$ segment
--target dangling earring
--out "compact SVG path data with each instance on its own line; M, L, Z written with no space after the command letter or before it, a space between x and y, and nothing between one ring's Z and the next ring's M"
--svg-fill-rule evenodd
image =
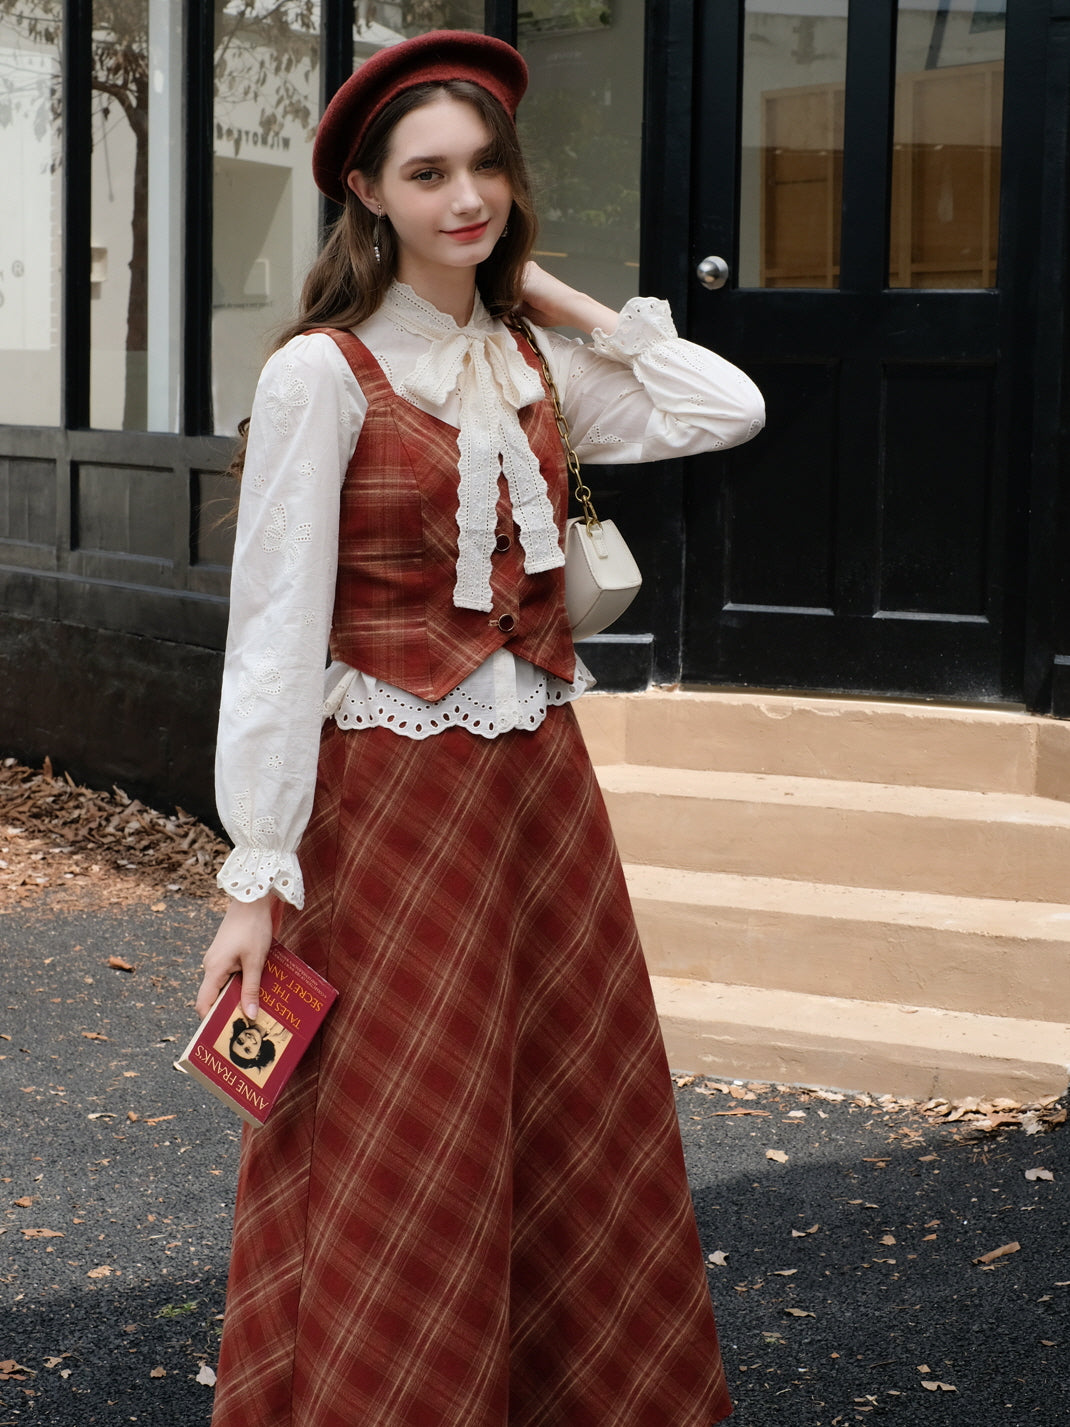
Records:
M383 214L381 204L377 205L378 210L375 220L375 225L373 235L373 249L375 260L377 264L381 263L380 232L380 225Z
M501 236L504 237L508 236L509 232L509 226L508 221L503 228Z

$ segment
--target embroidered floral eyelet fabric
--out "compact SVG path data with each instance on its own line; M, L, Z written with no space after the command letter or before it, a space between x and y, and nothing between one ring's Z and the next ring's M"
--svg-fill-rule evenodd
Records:
M325 670L336 571L340 490L368 405L336 343L323 333L298 336L267 361L256 392L238 517L217 754L217 799L221 818L235 845L218 878L222 889L240 900L255 900L270 891L300 907L303 889L297 849L311 809L322 720L329 715L347 730L386 726L403 737L422 739L458 725L485 739L541 724L551 706L577 698L592 682L581 665L569 686L501 650L434 706L339 664ZM736 445L761 429L764 413L760 395L747 377L723 358L678 338L666 303L641 297L626 304L615 331L582 344L549 331L536 334L556 379L580 460L591 464L653 461ZM380 363L393 388L420 408L463 431L465 400L514 412L523 392L513 336L477 303L468 327L461 329L399 284L389 299L356 333ZM531 544L542 550L539 482L523 488L523 452L512 462L521 504L528 502ZM460 378L472 366L474 346L486 354L478 394ZM476 589L484 556L480 552L464 577ZM459 439L459 472L466 459ZM477 512L472 530L486 523Z
M344 729L387 727L404 737L419 741L456 726L488 739L516 729L531 731L543 723L550 707L573 701L594 684L594 679L578 658L575 678L570 685L500 649L483 667L442 699L431 703L407 692L371 679L358 671L347 670L324 709Z

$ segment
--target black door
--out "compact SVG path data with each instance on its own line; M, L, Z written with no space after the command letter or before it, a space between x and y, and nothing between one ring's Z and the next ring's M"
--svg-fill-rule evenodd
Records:
M1029 406L1022 389L1027 366L1031 247L1040 189L1035 92L1047 17L1044 1L965 0L830 0L826 4L724 0L695 6L689 319L691 336L731 357L756 378L767 399L768 430L747 448L690 464L684 478L685 555L682 672L688 682L805 688L972 700L1019 700L1023 690L1024 521L1029 475ZM708 254L727 260L728 285L703 291L694 270Z

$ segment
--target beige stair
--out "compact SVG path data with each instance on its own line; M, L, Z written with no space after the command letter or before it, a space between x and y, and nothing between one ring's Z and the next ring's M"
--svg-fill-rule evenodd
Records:
M912 1095L1004 1094L1029 1099L1066 1090L1070 1056L1070 726L1015 712L786 696L652 691L641 695L592 695L577 704L621 848L673 1065L723 1076L770 1079Z

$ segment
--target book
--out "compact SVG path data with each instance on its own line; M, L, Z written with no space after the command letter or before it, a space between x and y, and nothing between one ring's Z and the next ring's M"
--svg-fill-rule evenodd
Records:
M266 958L260 984L258 1013L254 1021L249 1020L240 1004L241 975L231 976L174 1067L196 1079L253 1126L264 1123L339 992L277 940L273 940Z

